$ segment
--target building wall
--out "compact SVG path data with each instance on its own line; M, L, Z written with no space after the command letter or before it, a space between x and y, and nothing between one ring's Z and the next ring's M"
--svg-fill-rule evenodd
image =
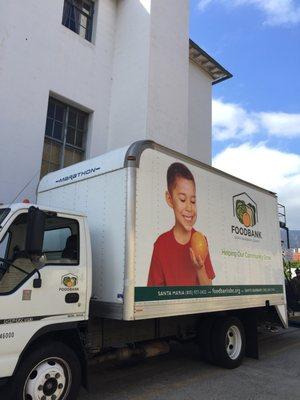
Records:
M187 139L189 135L188 128L188 75L189 53L189 4L186 0L178 2L174 8L174 0L154 0L152 4L151 12L152 14L150 38L151 42L150 51L149 82L148 109L147 134L147 138L151 139L171 148L184 153L188 154Z
M0 13L0 51L1 55L0 80L0 125L2 154L0 160L0 202L11 202L19 191L33 178L27 189L22 194L19 198L29 197L33 202L40 171L49 93L54 93L56 97L68 99L81 108L92 112L87 149L87 158L106 151L107 145L107 137L109 122L109 112L111 85L111 75L116 13L116 0L98 0L96 14L98 18L92 44L62 25L63 0L40 1L34 0L27 0L26 4L21 0L11 0L6 4L5 13Z
M112 88L108 150L123 146L133 141L145 138L147 121L149 60L150 32L150 10L151 0L145 0L142 2L138 0L124 0L118 2L117 10L116 29L114 51L114 58L112 76L113 81Z
M50 95L90 113L86 150L86 158L94 157L108 150L123 146L140 139L151 139L203 161L210 162L211 81L196 65L189 66L188 46L188 0L177 2L173 0L95 0L96 7L92 44L61 24L64 0L41 1L37 0L10 0L6 5L5 13L0 13L0 129L2 154L0 160L0 202L8 203L26 198L35 201L35 193L40 174L48 100ZM25 187L21 194L16 196Z
M191 157L211 165L212 157L212 136L211 138L212 113L211 109L212 105L212 87L211 78L204 72L192 61L189 62L189 85L188 108L188 133L187 137L188 141L187 146L187 152Z
M189 39L188 0L182 0L174 5L174 0L129 0L118 2L113 75L113 81L108 148L110 149L127 144L136 140L150 139L182 152L187 153L188 99L188 87Z

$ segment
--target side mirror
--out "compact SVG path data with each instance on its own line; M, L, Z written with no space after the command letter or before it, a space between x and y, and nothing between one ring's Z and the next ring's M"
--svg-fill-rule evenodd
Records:
M25 249L28 255L31 256L35 255L36 256L41 256L43 247L44 235L46 214L38 208L31 206L28 211L28 217L27 228Z

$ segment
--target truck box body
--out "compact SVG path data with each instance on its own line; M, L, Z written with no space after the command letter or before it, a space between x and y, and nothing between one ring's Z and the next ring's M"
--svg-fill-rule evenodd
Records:
M91 312L98 316L116 319L133 320L248 308L262 307L266 304L275 305L282 321L286 323L283 271L276 195L194 160L149 141L143 141L52 173L43 178L38 188L38 204L86 213L91 236L93 268L93 284ZM172 235L172 228L175 222L174 210L166 202L167 181L166 177L168 168L175 163L183 164L192 175L195 184L197 217L192 229L202 233L206 241L213 271L212 285L190 284L179 282L175 285L167 281L157 284L148 276L154 253L154 244L162 234ZM171 247L159 251L173 252Z

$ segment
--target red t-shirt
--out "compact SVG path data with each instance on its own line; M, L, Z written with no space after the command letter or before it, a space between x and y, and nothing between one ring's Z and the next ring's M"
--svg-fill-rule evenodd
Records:
M169 231L159 236L154 245L149 273L147 286L196 286L200 284L198 278L197 272L192 262L190 254L190 240L187 244L183 245L177 242L172 229ZM204 261L204 265L207 275L212 280L215 276L209 253L209 251ZM192 230L192 234L196 231Z

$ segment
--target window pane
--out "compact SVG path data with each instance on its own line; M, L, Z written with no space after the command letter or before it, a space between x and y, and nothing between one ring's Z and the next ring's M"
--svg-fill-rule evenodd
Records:
M46 127L45 134L48 136L52 136L53 124L53 119L49 118L48 117L46 123Z
M75 5L80 11L82 8L82 0L73 0L75 4ZM69 1L71 0L67 0Z
M77 33L77 27L76 29L77 23L76 25L76 20L72 18L69 18L69 21L67 26L73 31ZM75 16L75 13L74 14Z
M8 214L9 214L10 210L9 208L1 208L0 211L0 224L3 220L4 222L4 220Z
M47 141L44 142L43 156L43 160L45 161L49 161L50 159L51 148L51 144Z
M54 251L58 251L62 252L64 250L67 238L71 235L71 231L70 228L63 228L61 229L54 229L49 231L45 231L43 246L43 251L45 252Z
M46 175L49 171L49 163L46 161L42 161L41 172L40 178L41 176L41 178Z
M79 31L78 32L81 37L85 38L86 36L86 29L84 28L80 25L79 27Z
M65 149L64 158L64 167L65 167L69 166L73 164L73 150L67 149Z
M44 143L43 157L42 161L41 172L41 177L42 177L48 173L59 169L60 167L61 154L61 150L62 146L48 139L46 139Z
M64 106L61 105L56 103L55 118L57 120L61 122L63 122L64 117L64 113L65 109Z
M60 165L59 164L49 163L48 168L48 173L53 172L59 169L60 169Z
M75 145L78 147L82 148L83 146L83 132L78 130L76 132L76 140Z
M52 118L54 117L55 107L55 106L52 100L50 98L49 100L48 109L47 116Z
M54 122L53 136L55 139L62 140L62 130L63 126L62 123L61 123L57 121Z
M84 130L85 128L85 122L87 118L87 116L83 114L79 114L78 117L78 123L77 127L81 130Z
M82 7L83 11L88 14L91 15L92 11L92 4L90 3L88 3L84 1Z
M81 15L80 18L80 23L81 27L86 29L88 21L87 17L85 15Z
M0 257L2 258L6 258L6 255L8 247L7 248L9 241L9 233L6 233L4 237L0 243ZM0 262L0 266L4 266L2 262Z
M71 109L69 110L68 119L68 125L74 127L75 129L76 125L76 111L75 111Z
M6 293L11 291L15 289L18 285L27 280L28 275L35 269L31 261L27 256L25 252L26 229L27 223L27 214L21 214L14 221L9 228L8 232L10 236L10 239L7 244L8 246L6 253L8 260L13 263L14 266L10 265L11 266L6 265L7 271L3 276L0 282L0 293Z
M62 146L55 143L51 143L51 152L50 161L55 164L58 165L60 164L61 154L61 148Z
M47 217L46 222L46 227L43 245L43 251L45 252L48 264L56 263L54 264L78 264L79 260L79 230L77 221L70 219L58 217Z
M68 148L65 149L64 160L64 167L66 167L81 161L83 160L83 152L80 152L74 149Z
M62 23L67 26L68 26L68 19L69 19L72 8L72 5L68 2L70 1L65 1L64 4L63 14Z
M67 136L66 141L69 145L70 144L74 145L75 143L75 128L72 128L68 127L67 132Z
M79 151L75 150L74 149L73 158L73 162L76 163L77 163L83 160L83 153Z

